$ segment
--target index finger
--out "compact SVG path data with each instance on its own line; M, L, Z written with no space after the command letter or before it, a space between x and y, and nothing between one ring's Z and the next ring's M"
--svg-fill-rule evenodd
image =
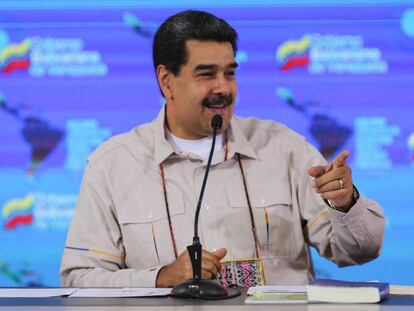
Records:
M333 161L333 165L336 167L340 167L345 165L346 161L349 156L349 151L345 150L344 149Z

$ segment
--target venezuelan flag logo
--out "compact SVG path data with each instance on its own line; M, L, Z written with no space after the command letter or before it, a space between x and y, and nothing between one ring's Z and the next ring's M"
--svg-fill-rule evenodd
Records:
M284 43L278 48L276 56L277 61L279 66L281 70L286 71L291 69L295 67L305 67L309 64L310 60L309 54L309 50L311 42L311 38L305 35L301 39L297 40L290 40Z
M29 56L30 48L31 44L29 39L24 39L21 43L15 44L11 44L0 50L0 72L8 74L16 70L20 69L25 70L29 68L30 64L30 60Z
M20 225L30 225L33 221L33 216L32 209L34 201L34 195L29 193L26 197L22 198L13 199L9 201L3 206L2 211L2 216L5 221L5 229L10 230L16 229L15 228Z

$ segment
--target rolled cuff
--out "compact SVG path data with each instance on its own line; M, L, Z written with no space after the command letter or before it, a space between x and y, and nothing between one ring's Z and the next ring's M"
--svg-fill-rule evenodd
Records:
M147 270L136 270L136 272L133 277L134 283L135 284L140 287L156 287L156 282L159 271L165 266L158 266Z

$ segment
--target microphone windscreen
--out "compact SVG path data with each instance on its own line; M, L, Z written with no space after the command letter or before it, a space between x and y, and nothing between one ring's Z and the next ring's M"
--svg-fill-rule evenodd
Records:
M223 123L223 119L221 115L217 114L218 115L214 115L211 121L211 126L214 130L214 128L219 129L221 128Z

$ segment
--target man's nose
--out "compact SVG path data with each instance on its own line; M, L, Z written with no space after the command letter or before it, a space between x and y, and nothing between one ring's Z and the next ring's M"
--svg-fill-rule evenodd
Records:
M217 75L216 80L215 78L213 90L214 94L227 95L231 94L230 93L230 84L229 82L224 75Z

